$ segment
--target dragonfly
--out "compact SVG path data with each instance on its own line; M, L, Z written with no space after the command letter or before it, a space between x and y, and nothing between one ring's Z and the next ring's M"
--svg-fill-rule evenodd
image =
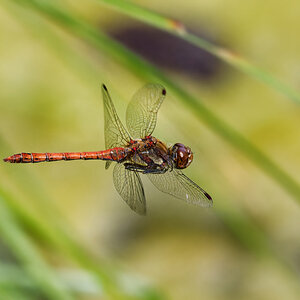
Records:
M32 163L77 160L101 160L106 161L105 168L109 168L112 162L116 162L113 171L113 180L115 188L121 197L133 211L141 215L146 215L146 202L144 190L140 174L145 174L156 188L163 192L174 196L189 203L204 207L210 207L213 203L211 196L188 177L181 171L192 164L193 158L193 153L189 147L177 142L169 147L163 142L152 135L157 122L157 115L166 95L166 90L161 84L148 83L136 92L129 103L126 112L126 118L127 130L123 125L117 113L107 88L103 83L102 92L104 109L105 151L53 153L23 153L15 154L4 159L5 162L16 163Z

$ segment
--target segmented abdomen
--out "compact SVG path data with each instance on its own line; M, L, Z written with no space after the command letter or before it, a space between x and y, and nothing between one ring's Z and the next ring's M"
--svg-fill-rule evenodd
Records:
M55 153L23 153L15 154L4 159L5 162L16 163L31 163L46 162L66 160L78 160L82 159L85 160L96 159L101 160L122 161L125 157L125 149L120 147L115 147L117 148L107 149L109 150L90 152L77 152Z

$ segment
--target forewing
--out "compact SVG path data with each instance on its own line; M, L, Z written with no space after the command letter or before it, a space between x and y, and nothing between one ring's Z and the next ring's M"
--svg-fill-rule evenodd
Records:
M192 204L198 205L204 207L208 207L212 206L213 202L211 196L195 183L181 172L180 170L174 169L162 174L147 174L151 182L162 192L170 194L180 199Z
M164 87L158 84L147 84L136 92L133 97L127 108L126 115L126 119L127 127L131 136L134 138L143 138L151 135L156 125L157 117L157 113L166 95L166 91Z
M102 85L102 90L104 110L104 119L105 141L105 145L106 149L117 147L124 146L130 141L130 136L121 122L117 114L111 98L105 85ZM111 162L106 162L106 169L108 168Z
M132 210L141 215L146 215L146 203L143 186L139 174L135 171L127 170L123 164L117 163L114 168L113 175L113 179L115 187L117 191L123 199L129 206Z

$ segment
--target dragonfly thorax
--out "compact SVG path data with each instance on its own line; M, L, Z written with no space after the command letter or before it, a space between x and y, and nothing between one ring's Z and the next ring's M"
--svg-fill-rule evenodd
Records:
M170 153L172 157L175 167L175 168L179 169L183 169L189 166L191 163L193 159L193 154L190 148L180 143L176 143L170 149Z

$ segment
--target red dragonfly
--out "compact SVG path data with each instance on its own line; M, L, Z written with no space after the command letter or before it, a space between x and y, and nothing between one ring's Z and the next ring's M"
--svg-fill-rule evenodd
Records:
M126 115L127 131L121 122L117 114L111 98L105 85L102 85L102 90L104 107L105 135L105 145L107 150L91 152L47 153L23 153L12 155L3 160L12 163L29 163L48 162L66 160L76 160L80 159L87 160L91 159L106 160L105 168L108 169L112 162L117 162L113 171L113 179L115 188L132 210L142 215L146 215L146 203L144 191L141 179L139 174L146 174L150 180L160 191L170 194L187 202L205 207L211 206L213 202L211 196L185 175L181 170L189 166L193 159L193 154L190 148L178 142L169 148L161 141L151 135L156 125L158 111L166 95L166 91L164 87L158 84L147 84L136 92L133 97L127 108Z

